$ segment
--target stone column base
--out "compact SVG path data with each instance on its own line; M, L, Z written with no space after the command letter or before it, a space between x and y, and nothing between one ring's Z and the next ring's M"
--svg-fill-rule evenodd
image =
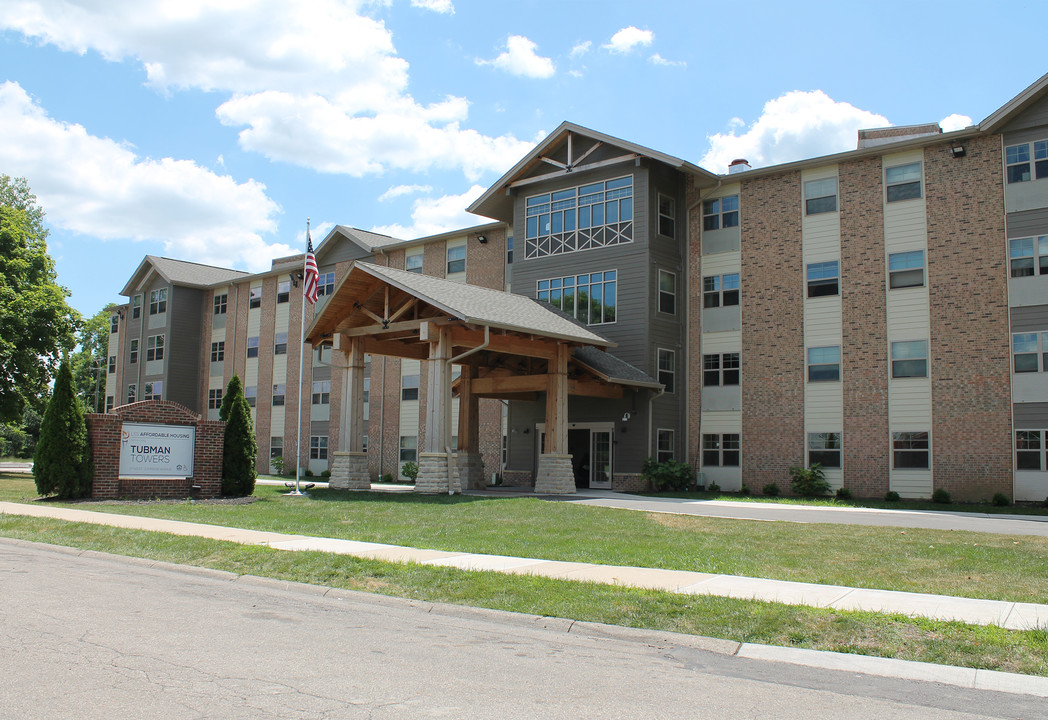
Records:
M539 454L534 492L540 494L571 494L576 492L571 454Z
M453 455L449 466L449 455L445 453L430 453L420 452L418 456L419 471L415 483L415 492L422 494L448 494L461 492L461 484Z
M366 490L371 488L370 476L368 468L368 457L366 452L350 452L334 451L333 456L329 487L333 489L362 489Z
M487 488L487 479L484 475L482 455L476 453L455 453L455 460L461 489L477 490Z

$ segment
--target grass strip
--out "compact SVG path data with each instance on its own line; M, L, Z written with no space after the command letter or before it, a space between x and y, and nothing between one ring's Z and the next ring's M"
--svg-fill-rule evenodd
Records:
M806 648L1035 675L1048 676L1048 631L1019 631L866 612L848 612L724 598L692 596L571 581L367 560L316 552L289 552L212 540L45 519L0 515L0 536L294 581L422 600L721 638L744 642Z
M349 539L451 551L509 555L542 559L682 570L844 586L1048 604L1048 538L932 530L735 520L611 509L524 498L369 493L314 489L308 498L286 498L283 487L258 486L253 504L229 505L185 502L172 504L73 504L69 507L322 537ZM35 494L31 480L0 479L0 499L28 501Z

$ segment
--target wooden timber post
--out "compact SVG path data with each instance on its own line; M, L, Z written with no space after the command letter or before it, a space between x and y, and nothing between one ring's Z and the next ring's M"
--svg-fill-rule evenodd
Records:
M331 488L350 489L370 489L370 482L367 455L363 450L363 437L366 429L363 417L363 402L365 365L362 339L358 337L347 338L336 334L333 352L341 352L347 361L341 366L343 374L343 393L340 408L340 426L338 448L333 454L330 484Z
M451 396L450 375L448 361L451 357L451 332L448 326L426 321L420 327L420 340L429 342L429 356L427 362L427 397L425 417L425 438L424 447L418 457L419 472L416 479L415 492L424 493L452 493L461 491L457 471L448 452L451 440L450 429L450 412Z
M550 360L549 367L546 397L545 447L540 455L535 484L535 492L540 493L562 494L575 492L575 484L570 452L568 452L568 381L567 372L568 360L571 353L570 346L564 343L558 343L554 357Z

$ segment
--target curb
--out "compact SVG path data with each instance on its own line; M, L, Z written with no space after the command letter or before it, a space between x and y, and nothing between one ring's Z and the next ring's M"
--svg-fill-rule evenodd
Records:
M380 605L415 608L450 617L484 618L514 625L564 633L665 647L680 647L750 660L777 662L813 668L904 680L935 683L962 688L1048 698L1048 677L1027 675L870 656L748 643L662 631L634 628L545 616L537 616L507 611L414 600L365 592L250 575L239 575L226 571L16 539L0 537L0 546L30 547L66 555L111 561L228 582L235 582L276 591L320 597L331 601L354 600Z

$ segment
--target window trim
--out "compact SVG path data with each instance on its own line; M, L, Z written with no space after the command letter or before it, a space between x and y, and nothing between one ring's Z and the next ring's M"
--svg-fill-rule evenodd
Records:
M703 364L703 374L702 383L703 387L735 387L740 385L741 369L741 353L735 350L734 352L714 353L703 354L702 358ZM716 382L710 382L714 377L716 378ZM716 368L712 365L716 359ZM733 361L732 365L728 364Z
M841 362L842 354L840 345L832 346L812 346L806 348L806 374L807 382L811 383L828 382L841 382ZM812 351L825 350L832 350L836 350L836 362L812 362ZM816 374L823 368L831 368L835 368L835 377L813 377L813 370L816 370Z
M891 439L892 445L892 469L906 471L913 470L922 471L931 470L931 435L929 431L893 431ZM899 459L910 455L915 456L923 455L925 464L921 465L917 464L913 465L899 464ZM899 447L900 443L918 444L918 447ZM922 441L925 447L919 447Z
M208 410L217 410L221 409L223 394L223 388L209 388L208 393Z
M418 454L418 435L414 436L399 436L398 453L398 474L404 463L409 462L417 462ZM405 440L411 440L410 446L406 446ZM410 453L410 456L406 456L405 453Z
M702 433L701 442L701 467L741 467L741 433ZM716 462L707 462L708 458L712 457L711 453L716 453ZM708 445L712 442L713 446ZM729 447L729 438L731 443Z
M223 315L227 314L228 293L223 293L214 295L213 302L213 315Z
M246 351L246 358L258 358L259 351L260 337L258 336L252 336L247 338Z
M1010 238L1008 247L1009 259L1009 279L1028 277L1034 277L1040 275L1048 275L1048 235L1036 235L1026 237ZM1030 246L1029 254L1017 254L1016 244L1029 242ZM1021 261L1029 260L1029 268L1025 268L1026 263ZM1030 272L1018 272L1026 269ZM1018 252L1023 252L1021 246ZM1017 262L1021 263L1017 268Z
M329 436L323 435L316 436L310 436L310 441L309 460L328 460Z
M889 351L892 379L925 379L929 377L929 341L924 339L890 341ZM911 357L896 357L896 347L902 350L903 346L918 344L923 344L923 355ZM906 363L916 364L919 360L922 364L922 370L920 374L903 372L901 368L907 367Z
M154 400L163 400L163 380L156 380L154 381L149 381L144 383L143 394L143 401Z
M584 322L588 326L613 324L617 322L618 294L618 270L613 269L554 278L544 278L536 281L536 299L554 306L569 314L579 322ZM585 322L579 316L581 311L578 301L581 297L580 288L585 288L590 302L589 309L593 308L593 287L600 287L601 307L601 319L595 322L587 310ZM564 308L565 291L570 288L573 306L570 311ZM609 305L605 301L609 295L613 295L614 303ZM552 298L558 292L560 305L556 304ZM593 280L594 276L600 275L600 280ZM580 278L586 278L585 282L580 282ZM607 320L611 308L611 318Z
M660 463L675 459L675 430L671 428L657 428L656 433L656 461ZM668 449L664 447L663 439L668 435L669 445Z
M251 408L255 408L257 403L257 386L245 386L244 391L246 401Z
M137 383L129 383L127 387L127 404L133 403L137 401Z
M1041 373L1048 372L1048 330L1012 332L1010 351L1012 358L1011 370L1013 375L1023 375L1031 373ZM1017 348L1017 341L1020 336L1033 336L1034 350L1025 349L1020 352ZM1018 370L1018 360L1020 356L1026 357L1032 355L1034 359L1033 368Z
M288 303L290 298L290 289L291 285L290 280L277 281L277 289L276 302L277 304Z
M401 375L401 401L418 401L420 389L420 374Z
M312 383L311 404L316 405L330 405L330 398L331 380L314 380Z
M703 215L703 232L734 228L740 226L740 203L738 194L732 194L708 199L703 201L702 211ZM726 199L731 202L731 209L724 209Z
M1017 428L1013 434L1013 465L1016 472L1043 472L1048 470L1048 430L1037 428ZM1020 447L1020 433L1026 434L1035 433L1037 446L1034 448ZM1020 452L1025 456L1035 453L1038 463L1036 468L1030 467L1020 467ZM1030 441L1029 436L1025 442Z
M118 313L113 313L111 316L111 325L110 334L114 334L119 332L119 326L120 326Z
M459 244L448 244L446 247L446 271L445 276L461 274L466 272L467 256L467 247L464 242ZM455 257L451 256L454 252Z
M167 309L168 293L168 288L159 288L150 291L150 315L157 315L165 313Z
M129 364L137 364L139 353L139 338L133 338L129 340Z
M287 354L288 336L287 332L282 333L275 333L274 340L274 355Z
M838 177L836 175L828 177L811 179L804 182L803 192L805 211L805 215L809 216L834 212L838 212ZM809 190L815 188L818 184L833 182L833 190L832 194L813 195ZM832 198L832 207L824 207L820 206L818 201L824 201L828 198ZM823 206L830 203L823 202Z
M676 315L677 279L676 273L671 271L659 268L658 271L657 283L658 281L658 299L657 308L658 312L669 315ZM663 280L664 276L670 278L672 282L672 291L667 291L663 289ZM664 308L664 303L668 298L669 309Z
M270 449L270 459L272 460L278 457L283 457L283 436L271 436Z
M675 386L676 366L676 352L674 349L658 347L656 350L656 358L657 380L664 386L666 394L675 394L676 390ZM670 367L667 369L663 368L663 360L664 356L670 360Z
M143 304L143 296L140 292L132 297L131 306L131 319L136 319L140 318Z
M146 358L147 362L163 360L165 356L166 334L162 333L147 337Z
M211 347L210 362L224 362L224 341L216 341L211 343Z
M806 266L806 297L810 299L814 298L840 296L840 260L827 261L810 262ZM818 274L824 270L828 271L831 264L833 268L833 275L823 274L813 278L813 270Z
M919 160L884 167L885 203L891 203L912 200L923 199L923 160ZM889 175L894 171L900 171L916 166L918 175L916 180L905 178L893 181L889 180ZM912 192L916 187L916 195Z
M262 297L262 285L249 288L249 301L248 305L249 309L256 309L260 308Z
M741 297L741 278L739 272L716 275L703 276L703 310L709 309L740 306ZM734 287L728 287L727 279L733 279ZM712 283L714 289L708 289Z
M807 432L807 450L806 454L809 467L818 461L824 468L836 470L842 468L843 446L841 432ZM836 459L835 464L828 464L821 459L835 453ZM815 440L823 440L821 448L815 446ZM837 447L832 447L831 443L835 439Z
M325 296L329 296L334 293L335 277L335 273L331 271L332 272L320 273L318 277L317 292L318 297Z
M889 290L924 287L926 283L925 267L926 263L925 250L902 251L889 254L887 260L889 280ZM892 269L893 259L897 259L899 263L906 263L909 257L920 255L920 266L907 266ZM916 283L909 280L918 270L920 275L920 282Z
M675 238L675 226L676 222L675 199L673 196L661 192L657 194L657 234L670 238ZM668 212L664 212L664 200L668 207Z
M272 407L281 407L285 406L286 392L286 383L273 384L272 401Z
M419 274L423 274L424 258L424 252L417 252L413 253L405 251L405 270L408 272L413 272ZM413 263L417 258L417 265Z
M1041 139L1005 146L1003 156L1006 184L1015 184L1039 180L1048 179L1048 139ZM1025 157L1009 161L1010 151L1017 150L1021 148L1025 150ZM1026 167L1026 173L1013 179L1012 168L1021 168Z

